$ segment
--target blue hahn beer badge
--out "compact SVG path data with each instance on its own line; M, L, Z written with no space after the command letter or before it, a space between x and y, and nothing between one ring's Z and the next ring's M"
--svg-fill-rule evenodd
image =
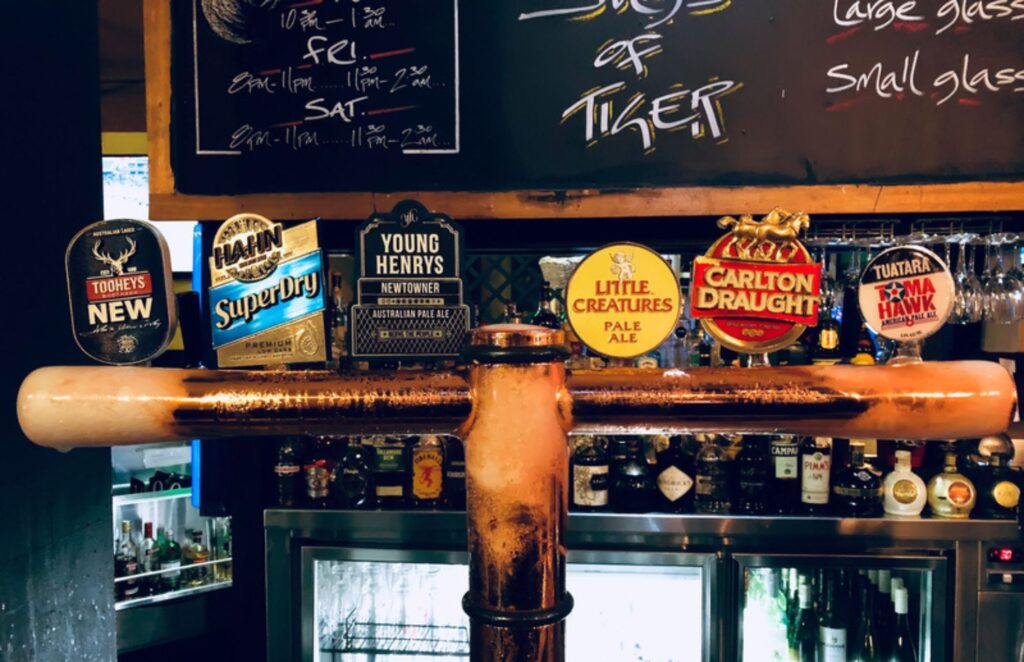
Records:
M173 337L177 327L177 317L168 247L163 237L155 227L144 221L121 219L96 222L80 231L70 242L66 252L66 271L73 337L80 349L93 360L112 365L130 365L149 361L163 353Z
M208 298L212 341L219 367L244 367L325 362L327 357L325 321L326 299L323 256L319 246L316 221L310 221L287 229L258 214L245 213L231 217L220 226L215 234L209 263L211 282Z
M861 276L859 290L859 304L866 324L879 335L895 341L906 342L922 340L938 331L945 323L951 311L955 293L953 280L947 266L934 252L919 246L908 245L889 248L870 261Z
M356 230L356 241L358 265L357 298L351 316L352 357L368 359L424 359L457 358L470 324L469 308L464 303L462 268L462 235L460 227L445 215L431 213L417 201L407 200L398 203L390 213L375 214Z

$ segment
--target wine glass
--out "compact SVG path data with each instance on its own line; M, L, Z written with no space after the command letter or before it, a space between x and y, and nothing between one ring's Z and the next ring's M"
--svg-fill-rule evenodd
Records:
M973 271L973 258L971 262L971 269L968 271L968 254L967 245L977 236L967 233L947 237L946 245L947 257L952 243L958 243L958 256L956 273L954 277L955 291L955 296L949 320L951 324L963 324L976 323L982 319L983 309L983 295L977 283L977 279Z
M1005 236L1001 234L989 236L986 243L987 255L985 272L982 277L982 282L985 300L985 317L986 321L1002 324L1007 324L1019 319L1021 308L1024 304L1022 297L1022 292L1012 280L1007 277L1003 257L1002 244Z

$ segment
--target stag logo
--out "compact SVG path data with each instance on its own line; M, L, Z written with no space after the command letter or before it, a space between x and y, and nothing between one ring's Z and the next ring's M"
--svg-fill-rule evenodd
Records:
M102 240L97 240L93 247L92 252L95 257L100 263L108 265L112 274L116 276L124 275L126 266L129 259L136 253L137 247L136 242L130 238L126 238L128 248L120 252L117 257L113 257L107 252L101 252L100 249L102 244Z

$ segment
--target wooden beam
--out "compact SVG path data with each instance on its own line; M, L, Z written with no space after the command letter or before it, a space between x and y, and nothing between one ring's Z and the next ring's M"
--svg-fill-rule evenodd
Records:
M439 191L266 194L228 195L188 195L177 192L170 160L171 80L171 12L168 0L144 0L147 94L147 116L150 162L150 218L160 220L217 220L245 211L260 213L276 220L297 220L319 217L327 219L364 219L377 210L390 210L399 199L416 198L433 210L442 211L460 220L506 218L534 219L662 216L677 217L749 213L762 214L777 206L813 214L956 213L1024 211L1024 182L974 182L910 185L877 185L869 184L727 187L687 187L626 190L595 190L478 192Z

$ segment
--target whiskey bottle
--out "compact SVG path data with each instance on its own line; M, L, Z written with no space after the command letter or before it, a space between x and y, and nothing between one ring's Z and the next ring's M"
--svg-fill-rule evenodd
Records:
M803 511L808 514L822 514L828 511L829 504L831 465L832 456L831 449L831 439L825 438L815 438L807 437L802 444L800 451L801 501Z
M874 470L864 459L864 445L859 442L850 442L850 460L848 466L836 474L833 489L833 512L840 517L877 517L883 513L882 497L883 491L881 480Z
M609 462L604 440L592 437L579 437L572 460L572 506L575 511L598 511L607 510L609 502Z
M770 477L770 484L769 497L772 511L777 514L792 514L796 512L799 506L801 498L801 488L799 472L799 445L794 436L784 435L773 439L770 444L770 451L772 466Z
M117 542L117 550L114 558L115 578L134 576L140 572L138 564L139 555L137 546L132 536L131 521L122 519L121 526L121 534ZM116 589L116 596L118 600L129 600L140 597L140 585L138 579L130 579L115 583Z
M1018 480L1014 472L1007 466L1008 461L1007 457L1001 454L993 454L989 460L989 468L977 486L978 490L977 515L983 518L1004 519L1015 519L1021 491Z
M894 470L885 477L884 484L884 510L887 515L898 517L919 517L925 505L927 498L926 486L923 480L912 471L910 450L895 450L896 463Z
M454 436L447 436L446 441L445 486L444 490L445 504L447 508L455 510L463 510L466 506L466 466L464 445L462 440Z
M736 511L743 514L754 515L761 515L768 512L767 496L769 479L772 466L768 438L756 435L746 435L743 439L741 449L736 458L737 476Z
M368 508L375 504L375 495L373 480L372 460L366 448L359 442L358 438L351 438L342 457L332 470L329 486L330 501L338 507L353 509Z
M190 538L182 552L183 564L188 565L200 564L209 561L210 553L208 547L202 543L202 531L197 529L189 532ZM199 587L209 582L208 566L204 566L199 568L183 570L184 585L188 587Z
M975 505L976 499L976 490L974 485L967 477L960 473L957 467L957 455L953 446L947 446L945 454L945 465L943 471L932 477L928 484L927 492L929 505L933 516L952 519L968 519Z
M610 492L610 501L616 511L635 513L649 512L652 507L654 487L644 455L642 442L638 439L632 438L622 444L625 451L625 457L615 465Z
M719 445L714 435L707 435L696 458L696 480L695 509L697 513L726 514L731 511L729 476L729 461Z
M373 455L373 480L377 507L388 509L400 509L406 505L406 485L407 449L403 439L395 437L373 436L370 441Z
M684 450L682 437L676 436L669 439L669 446L657 454L656 478L658 510L675 513L690 512L693 508L695 491L694 487L695 469L692 457Z
M276 502L278 507L285 508L295 508L300 506L304 489L303 483L304 477L301 459L301 438L289 437L279 442L277 450L277 457L274 469L277 497Z
M434 435L425 435L420 437L418 441L413 447L411 453L411 475L410 496L412 506L419 509L435 509L442 503L444 486L443 482L444 470L444 447L439 437Z
M812 362L817 365L833 365L840 362L842 355L840 349L840 327L838 323L831 315L825 306L819 308L821 312L819 318L815 344L812 353Z
M314 441L303 466L303 472L305 484L305 499L307 507L325 509L330 507L329 488L329 481L336 462L334 441L327 437L318 437Z
M560 303L553 289L549 285L546 281L543 284L541 296L537 310L532 317L531 324L541 326L553 329L561 329L563 324L561 316L559 313Z

